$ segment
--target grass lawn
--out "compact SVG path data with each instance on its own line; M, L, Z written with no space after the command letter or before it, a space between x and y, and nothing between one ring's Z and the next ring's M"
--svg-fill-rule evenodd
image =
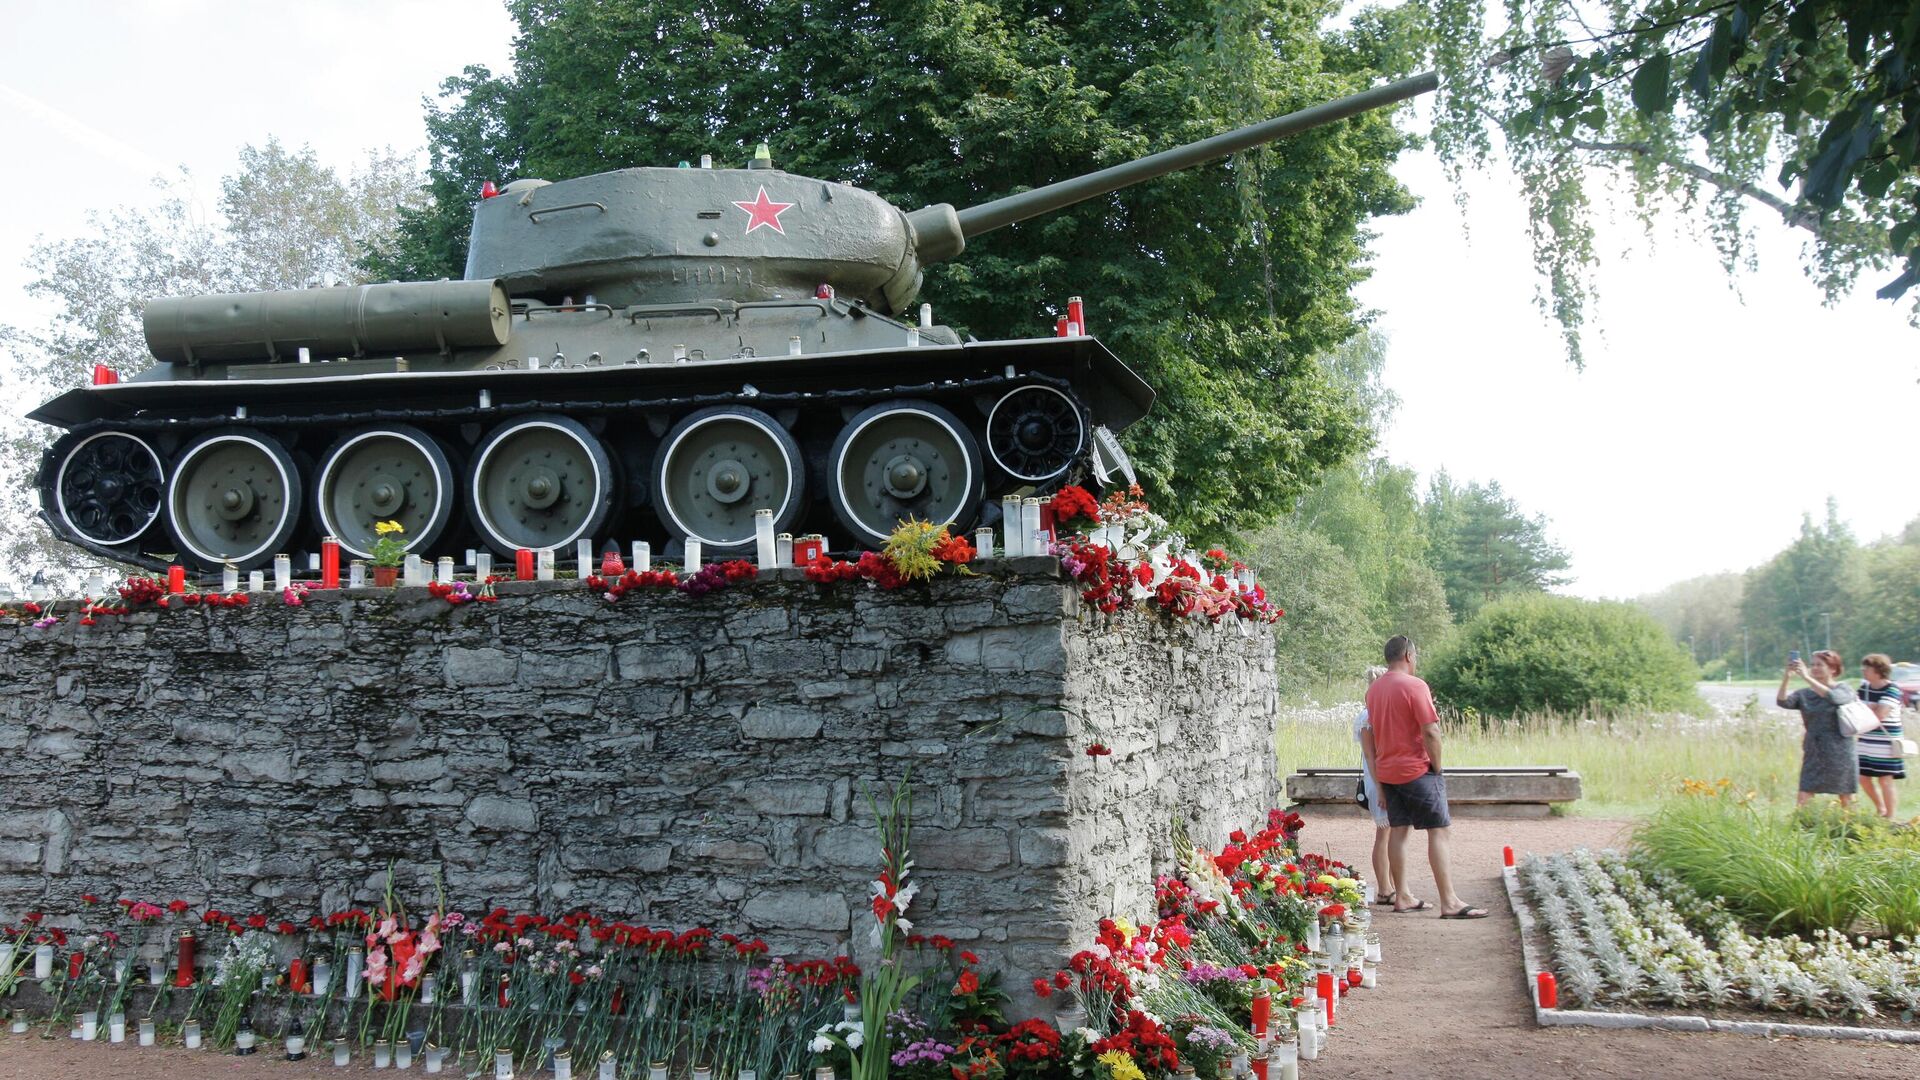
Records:
M1583 797L1563 812L1587 817L1640 817L1652 812L1688 779L1711 781L1727 778L1737 793L1753 793L1757 801L1791 803L1797 786L1800 736L1794 715L1769 710L1756 717L1734 715L1705 719L1665 716L1606 721L1543 718L1479 727L1443 725L1444 763L1451 766L1567 765L1582 775ZM1327 709L1282 710L1276 741L1278 761L1283 776L1303 766L1359 765L1359 748L1350 735L1355 704Z

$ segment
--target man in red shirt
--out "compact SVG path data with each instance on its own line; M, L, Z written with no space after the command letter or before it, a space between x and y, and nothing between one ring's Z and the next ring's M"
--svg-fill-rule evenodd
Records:
M1410 830L1427 831L1429 863L1439 896L1442 919L1486 918L1487 911L1463 902L1452 888L1449 847L1450 818L1441 763L1441 748L1437 715L1429 686L1414 674L1418 653L1410 639L1403 635L1392 637L1384 646L1388 673L1375 680L1365 696L1369 727L1362 734L1363 752L1371 763L1389 818L1388 860L1393 880L1399 888L1393 899L1395 912L1427 910L1431 905L1424 899L1413 898L1406 886L1405 865Z

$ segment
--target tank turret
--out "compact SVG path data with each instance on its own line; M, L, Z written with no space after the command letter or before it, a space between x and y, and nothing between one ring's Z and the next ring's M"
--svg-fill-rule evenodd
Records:
M631 168L560 181L519 180L477 202L465 279L157 299L143 313L154 368L59 395L30 416L68 430L46 453L38 481L44 515L60 537L111 559L158 567L170 556L204 569L260 566L278 553L312 551L329 535L355 556L370 552L377 522L399 521L410 550L557 548L618 538L697 539L718 555L752 545L757 511L770 511L779 531L821 531L842 547L875 546L907 516L955 526L997 525L1002 496L1043 494L1071 481L1131 474L1114 434L1146 414L1154 392L1078 323L1055 337L966 342L915 304L924 267L962 254L970 239L1005 225L1434 89L1426 74L1082 176L960 210L943 203L905 212L869 191L777 170L763 146L747 168Z

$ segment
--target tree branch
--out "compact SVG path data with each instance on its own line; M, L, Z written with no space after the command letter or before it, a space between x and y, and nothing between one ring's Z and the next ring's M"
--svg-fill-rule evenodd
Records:
M1686 174L1721 189L1756 201L1776 211L1789 226L1801 228L1825 238L1825 230L1819 214L1802 209L1775 194L1719 171L1688 161L1674 159L1659 152L1653 145L1643 142L1597 142L1570 138L1567 143L1576 149L1597 152L1630 154L1652 158L1660 165Z

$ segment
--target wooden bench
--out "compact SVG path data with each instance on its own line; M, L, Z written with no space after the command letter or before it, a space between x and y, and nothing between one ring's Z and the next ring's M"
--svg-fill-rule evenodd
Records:
M1569 767L1525 765L1484 767L1458 766L1445 768L1449 807L1456 815L1494 817L1545 817L1555 803L1569 803L1581 797L1580 775ZM1360 770L1358 766L1303 767L1286 779L1286 793L1295 806L1329 810L1343 807L1355 814L1367 813L1353 801Z

